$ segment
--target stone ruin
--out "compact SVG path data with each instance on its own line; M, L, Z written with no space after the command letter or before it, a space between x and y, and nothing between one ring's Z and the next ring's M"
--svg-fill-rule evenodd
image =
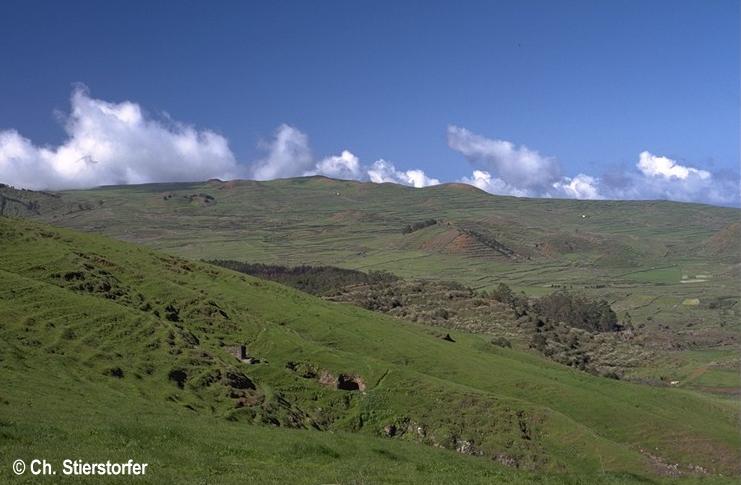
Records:
M247 347L243 343L238 345L231 345L225 346L225 350L242 362L250 364L255 364L260 362L260 360L254 357L250 356Z
M340 374L336 376L328 371L324 370L320 373L318 381L322 384L339 390L352 391L365 391L366 385L362 377L356 375L344 374Z

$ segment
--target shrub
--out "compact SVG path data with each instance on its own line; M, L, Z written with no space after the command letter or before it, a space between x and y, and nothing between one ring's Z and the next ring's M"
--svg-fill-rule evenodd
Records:
M580 295L575 295L565 291L558 291L550 295L538 299L534 306L536 313L540 316L554 322L562 322L572 327L594 332L601 332L618 331L622 329L618 322L617 316L606 300L592 300Z
M290 267L279 265L272 265L257 263L248 263L230 260L212 260L206 262L264 279L275 281L315 295L332 295L349 286L359 284L391 282L399 279L394 275L386 271L373 271L366 273L360 271L330 266L311 266L305 265Z
M510 348L512 347L511 342L507 339L503 337L498 337L491 340L491 344L492 344L499 347L506 348Z
M408 234L427 227L437 224L439 222L435 219L428 219L426 220L407 225L402 230L402 234Z

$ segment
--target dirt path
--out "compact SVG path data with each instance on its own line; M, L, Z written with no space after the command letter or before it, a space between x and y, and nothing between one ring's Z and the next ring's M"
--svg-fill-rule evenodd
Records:
M686 381L687 382L691 382L697 379L706 372L707 372L709 368L708 364L698 368L693 371L688 377Z

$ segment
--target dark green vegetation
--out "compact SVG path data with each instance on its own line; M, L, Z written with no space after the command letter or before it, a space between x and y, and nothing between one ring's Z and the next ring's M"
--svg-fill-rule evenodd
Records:
M433 225L437 224L437 219L426 219L428 220L413 223L413 224L406 225L402 231L403 234L408 234L425 228Z
M390 272L365 272L329 266L320 266L316 267L305 265L294 267L287 267L279 265L268 265L260 263L252 264L229 260L214 260L206 262L261 278L281 283L315 295L330 295L349 287L361 284L381 284L399 279Z
M606 300L591 300L580 295L572 294L566 291L558 291L551 294L537 299L534 308L535 314L544 320L556 322L565 322L573 327L595 332L612 332L622 330L622 326L618 323L617 316Z
M451 329L452 343L428 327L317 298L274 283L108 239L13 219L0 218L0 428L2 456L25 457L149 460L152 474L136 483L250 483L400 483L427 481L434 483L544 482L627 483L643 479L660 481L680 473L688 481L701 476L703 483L727 483L738 471L737 405L727 400L682 389L656 388L597 377L492 343L483 337ZM25 483L4 466L0 471L2 481Z
M675 382L680 386L735 398L741 390L738 347L741 330L739 303L741 268L741 214L738 209L655 201L644 202L525 199L490 196L470 186L451 184L421 189L313 177L265 182L241 181L143 185L63 192L53 194L1 189L3 212L139 243L192 259L223 259L285 265L329 265L365 271L386 270L403 277L455 281L478 290L494 290L499 283L507 283L517 295L542 296L561 288L608 302L620 321L630 321L650 345L651 352L621 356L637 364L626 369L627 376L647 382Z
M505 284L501 284L493 291L476 291L455 282L427 281L420 280L406 281L384 272L372 272L368 274L358 271L326 266L319 267L301 266L292 268L279 265L247 264L234 261L217 260L210 263L255 276L279 282L333 301L351 303L370 310L386 313L405 320L488 335L500 345L511 348L513 339L521 349L533 348L555 361L597 374L618 378L639 365L651 354L650 345L642 331L634 328L630 323L618 323L616 315L605 300L594 300L562 290L537 298L529 298L523 294L517 295Z

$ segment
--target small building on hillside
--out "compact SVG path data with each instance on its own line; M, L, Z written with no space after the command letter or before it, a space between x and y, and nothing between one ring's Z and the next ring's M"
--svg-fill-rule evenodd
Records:
M254 357L250 356L246 345L242 344L238 344L234 345L224 345L225 350L242 362L249 364L256 364L260 362L260 360Z
M239 345L235 345L225 346L225 349L231 354L235 356L239 360L243 361L249 358L249 357L246 345L241 344Z

